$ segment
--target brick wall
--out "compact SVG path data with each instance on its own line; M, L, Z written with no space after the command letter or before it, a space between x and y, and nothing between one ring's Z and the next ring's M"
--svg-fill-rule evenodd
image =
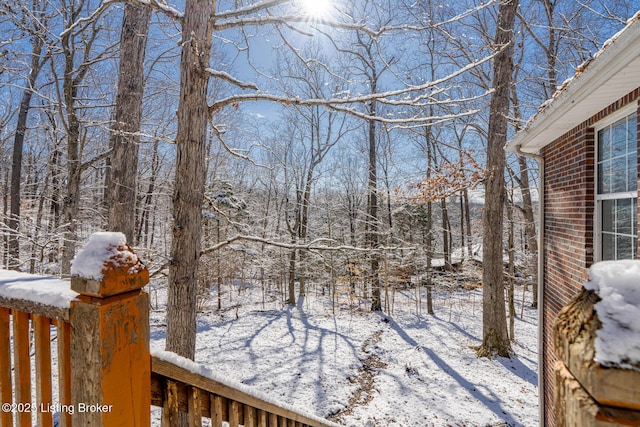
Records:
M589 267L593 262L594 244L593 240L595 197L595 137L594 124L609 115L639 99L639 88L587 120L543 149L542 154L545 160L545 193L544 198L545 208L545 233L544 254L545 258L543 318L543 343L544 347L543 364L539 369L539 374L544 376L545 389L542 391L545 402L545 426L555 426L553 411L553 365L556 359L553 353L552 334L553 321L560 310L581 287Z

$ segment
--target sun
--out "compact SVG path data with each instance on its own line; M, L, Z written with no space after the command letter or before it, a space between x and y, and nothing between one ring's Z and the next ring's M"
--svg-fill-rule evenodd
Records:
M311 18L326 18L329 12L331 5L331 0L299 0L300 7L303 13Z

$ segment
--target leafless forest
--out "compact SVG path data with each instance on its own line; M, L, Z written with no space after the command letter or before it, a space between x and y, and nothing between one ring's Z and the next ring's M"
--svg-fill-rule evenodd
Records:
M389 311L389 293L399 287L431 287L446 282L451 286L490 283L461 265L482 261L488 234L504 257L491 256L501 279L507 262L506 277L535 285L537 180L535 160L505 156L500 147L548 98L640 8L638 1L562 0L440 1L332 0L313 7L303 0L131 1L4 0L0 8L0 121L3 267L39 274L67 275L76 250L93 231L123 231L156 279L169 283L167 348L193 358L196 310L204 305L222 309L229 301L213 300L208 290L249 282L280 289L282 301L294 304L311 285L332 297L347 291L363 309Z

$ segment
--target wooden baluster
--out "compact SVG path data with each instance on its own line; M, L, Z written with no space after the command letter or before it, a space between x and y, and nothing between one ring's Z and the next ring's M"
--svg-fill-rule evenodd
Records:
M12 391L11 368L10 333L10 311L8 308L0 307L0 397L1 403L12 403ZM12 411L0 411L0 425L4 427L13 427L13 416Z
M36 403L38 426L51 427L53 424L53 414L47 409L53 404L52 391L51 347L50 340L50 319L39 315L33 315L33 322L35 353L36 375ZM46 410L42 411L43 407Z
M240 420L239 422L240 416L239 403L235 401L231 401L229 405L229 413L228 420L230 427L238 427L240 424Z
M166 385L165 392L164 403L162 415L162 427L171 427L177 425L179 417L177 383L174 381L168 380Z
M223 417L223 404L222 399L219 395L211 394L210 397L210 403L211 421L212 427L222 427Z
M58 392L59 402L62 408L70 408L72 403L71 390L71 354L70 350L71 342L71 333L70 324L62 320L56 320L57 340L58 366ZM59 415L59 427L72 427L71 413L67 410L63 410Z
M15 402L19 405L31 405L31 378L30 355L29 314L18 311L13 311L13 327L14 349L14 371L15 393ZM26 427L31 426L31 411L18 410L16 414L17 422L18 427Z
M202 427L202 411L199 390L195 387L188 387L188 411L189 423L190 427Z
M257 412L257 426L260 427L268 427L267 413L263 410L259 409Z
M273 413L269 413L269 427L278 427L278 417L277 415Z
M244 405L244 424L243 422L244 427L256 427L256 409L248 405Z

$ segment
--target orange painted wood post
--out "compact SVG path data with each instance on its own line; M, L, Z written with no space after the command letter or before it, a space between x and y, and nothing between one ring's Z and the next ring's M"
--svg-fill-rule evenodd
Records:
M36 400L37 422L38 426L53 426L53 414L45 409L49 405L53 405L52 378L51 345L50 338L50 329L51 321L49 318L38 315L34 315L32 321L33 325L35 353L36 373Z
M15 389L14 398L14 403L21 405L31 405L31 375L30 350L29 313L18 311L12 311L13 325L14 361L14 385ZM32 425L31 412L18 407L16 413L16 425L19 427L29 427Z
M56 320L57 336L58 368L58 387L59 403L65 407L71 407L72 403L71 394L71 339L70 324L62 320ZM59 418L59 427L71 427L72 424L70 411L61 411Z
M149 343L149 295L141 289L149 280L149 272L126 244L122 233L95 233L73 261L71 288L80 294L71 304L70 315L71 334L72 419L74 426L150 426L151 389ZM104 256L101 270L90 266Z

